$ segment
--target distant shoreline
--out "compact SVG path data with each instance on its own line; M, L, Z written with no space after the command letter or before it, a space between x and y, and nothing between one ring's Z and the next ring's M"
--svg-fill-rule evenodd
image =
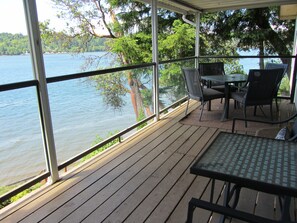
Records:
M44 52L43 55L55 55L55 54L57 55L62 54L60 55L67 54L72 54L74 55L91 53L95 53L108 52L104 50L97 50L99 51L95 51L79 52ZM14 54L1 54L0 52L0 56L25 56L30 55L30 52L26 52L28 53Z

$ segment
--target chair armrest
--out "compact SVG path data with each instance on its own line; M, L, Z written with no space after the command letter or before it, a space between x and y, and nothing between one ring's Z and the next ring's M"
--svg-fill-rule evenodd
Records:
M232 87L237 89L239 91L247 91L247 87L246 86L242 86L232 85Z
M288 139L288 141L296 141L297 137L297 135L294 136Z
M268 138L275 138L276 136L282 128L283 127L276 127L272 126L274 127L270 127L262 128L258 129L255 133L255 136L263 137Z
M236 121L240 121L255 122L259 123L275 125L278 124L283 124L288 122L293 119L297 117L297 113L295 113L295 114L286 119L278 121L266 121L250 119L238 118L233 118L232 129L232 133L234 133Z

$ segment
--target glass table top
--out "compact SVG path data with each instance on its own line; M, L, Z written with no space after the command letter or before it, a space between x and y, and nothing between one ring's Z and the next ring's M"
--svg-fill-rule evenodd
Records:
M245 82L247 79L247 75L237 74L228 75L217 75L201 76L201 79L208 81L212 81L224 83L232 83Z
M271 139L244 135L227 133L221 132L213 142L191 168L191 173L207 176L224 180L232 179L229 181L235 180L237 183L241 180L248 184L250 183L254 184L261 183L265 186L273 185L277 187L279 186L296 192L297 190L297 143Z

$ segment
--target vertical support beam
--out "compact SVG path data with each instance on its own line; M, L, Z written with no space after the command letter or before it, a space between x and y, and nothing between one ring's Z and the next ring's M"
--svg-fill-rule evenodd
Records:
M297 98L296 100L297 92L296 83L297 77L296 79L297 71L297 54L296 54L294 59L291 61L293 61L292 66L294 63L294 66L291 72L291 84L292 82L291 86L290 97L290 101L291 103L295 103L296 110L297 108Z
M56 182L59 178L57 160L54 139L50 108L49 101L45 71L43 57L41 42L40 32L39 28L36 4L35 0L23 0L25 12L26 20L31 51L31 56L34 74L37 81L38 79L39 85L37 91L39 102L40 117L41 125L43 133L43 137L45 153L45 157L47 162L47 168L51 175L51 183Z
M296 55L297 53L297 17L296 15L295 22L295 29L294 36L293 51L293 55Z
M195 47L195 55L196 59L195 63L195 67L198 68L198 59L200 52L200 12L197 12L195 15L196 30Z
M290 96L291 96L291 102L294 102L297 109L297 96L296 79L296 75L297 69L296 65L297 61L296 62L297 50L297 17L296 15L295 22L295 28L294 37L293 50L293 54L291 55L295 55L295 59L293 59L291 64L295 64L294 68L292 69L291 67L291 74L290 78L291 82L290 84L291 88L291 92L292 92ZM294 96L294 99L292 99L292 96Z
M153 56L152 54L153 61L155 64L153 72L153 82L154 102L154 112L156 116L156 121L158 121L160 117L159 110L159 64L158 45L158 24L157 5L157 0L153 0L151 1L152 11L152 18L151 16L152 22L151 20L152 26L152 45L153 47L152 52Z

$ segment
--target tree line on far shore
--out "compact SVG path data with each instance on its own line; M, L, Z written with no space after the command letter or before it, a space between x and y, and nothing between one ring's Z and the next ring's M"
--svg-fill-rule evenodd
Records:
M78 52L83 44L81 38L76 38L70 37L63 33L55 33L57 34L52 36L55 38L47 38L43 43L43 53L59 53L66 52L70 53L74 52ZM19 34L4 33L0 33L0 55L20 55L25 54L30 52L29 40L27 35ZM93 38L89 40L87 45L84 45L84 51L91 52L104 51L105 47L104 45L105 39Z

